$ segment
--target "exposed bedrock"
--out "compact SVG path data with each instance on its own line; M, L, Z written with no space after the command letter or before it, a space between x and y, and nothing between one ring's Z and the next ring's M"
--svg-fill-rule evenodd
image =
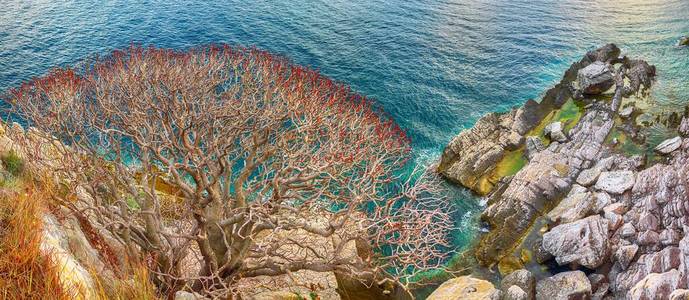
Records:
M621 50L612 43L597 50L587 53L581 60L570 67L559 84L547 91L540 103L532 100L527 101L523 106L504 113L490 113L478 120L475 126L462 132L454 138L445 149L437 170L447 179L465 186L482 195L489 193L494 187L499 179L495 177L496 166L499 161L503 159L507 151L515 150L524 146L526 135L543 120L546 115L555 109L559 108L568 100L572 98L572 83L576 80L579 70L595 62L606 63L617 61Z
M482 263L489 265L496 262L523 237L525 231L529 228L536 217L546 214L569 190L582 169L590 167L599 156L602 145L614 123L611 112L601 105L587 111L579 122L570 132L570 141L563 143L553 142L544 150L535 154L528 164L515 175L509 183L504 191L497 190L491 197L490 204L481 217L490 225L491 229L489 233L485 235L476 250L476 256Z
M488 205L481 217L489 229L475 248L475 256L482 265L489 266L500 264L502 273L520 266L514 263L515 253L522 262L530 255L523 252L527 236L533 236L545 224L564 226L551 230L535 248L529 248L539 262L552 257L562 265L584 266L592 269L610 264L610 257L618 251L617 241L608 236L610 230L617 230L627 223L628 204L614 205L618 198L628 196L633 188L636 192L646 179L638 179L637 169L645 163L643 158L612 157L605 142L615 125L615 118L624 98L650 87L656 69L644 61L618 57L621 51L612 43L589 53L568 69L560 83L548 91L540 103L530 100L522 107L503 114L492 113L481 118L473 128L464 131L454 138L444 151L438 169L440 173L451 181L459 183L481 194L488 194ZM521 168L508 175L498 173L499 167L515 150L528 161ZM674 233L648 232L635 229L634 238L649 243L663 238L671 240ZM583 103L576 117L564 118L565 104L575 100ZM674 141L661 149L670 152L676 148L678 142ZM600 93L610 93L603 96L591 96ZM625 234L632 234L628 225Z

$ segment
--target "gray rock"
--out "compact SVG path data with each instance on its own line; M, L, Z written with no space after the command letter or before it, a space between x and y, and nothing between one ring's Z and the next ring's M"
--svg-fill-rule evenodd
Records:
M558 205L548 213L548 216L553 222L568 223L581 219L593 213L596 205L596 200L592 193L584 190L584 192L579 192L574 189L573 188L569 195L562 200Z
M508 289L512 286L516 286L526 293L526 299L534 299L535 293L536 279L532 273L525 269L521 269L513 272L503 278L501 282L501 289L507 293L508 293Z
M620 231L620 235L624 238L628 238L631 237L636 236L636 230L634 226L630 223L626 223L621 227Z
M673 269L664 273L653 273L649 274L635 285L627 294L627 299L634 300L657 299L669 299L672 292L678 289L683 285L681 281L681 275L679 271Z
M527 136L526 139L525 143L526 147L526 155L529 160L531 160L534 155L539 152L543 151L545 148L540 138L535 136Z
M634 172L630 171L613 171L609 172L602 172L596 183L595 187L600 190L602 190L612 194L621 194L630 189L634 186L635 180L635 176Z
M678 136L673 138L664 141L653 149L655 151L661 154L668 154L676 150L681 146L682 142L682 141L681 137Z
M542 264L552 259L554 259L553 258L552 254L551 254L543 248L542 242L542 238L539 237L537 241L536 241L534 245L533 252L535 258L538 263Z
M595 212L598 213L603 211L605 207L610 206L608 205L612 204L613 200L611 196L605 192L595 192L594 195L596 202L594 209Z
M628 118L632 115L634 111L634 107L633 106L629 106L623 109L619 112L619 116L623 118Z
M499 188L493 188L488 200L489 205L480 217L488 224L489 232L483 235L475 250L475 256L481 265L493 265L503 258L522 241L525 235L531 233L533 223L537 218L546 214L570 189L581 171L588 168L606 154L605 141L614 125L614 112L618 106L601 103L586 108L581 118L567 134L569 139L564 142L553 142L545 149L534 154L529 153L529 163L509 180L502 183ZM609 45L598 50L590 52L579 62L571 66L562 81L554 88L545 93L542 103L547 105L536 111L541 113L538 120L551 111L547 107L558 107L567 100L581 95L572 95L572 78L578 74L579 70L597 61L611 63L623 62L627 68L619 70L629 77L630 91L639 86L649 87L654 75L652 66L639 61L627 60L619 60L619 48L613 45ZM450 153L442 157L454 157L465 162L468 170L481 170L472 166L483 166L482 161L471 157L473 155L484 155L493 148L487 147L482 151L476 146L496 131L504 132L504 129L495 129L491 132L483 130L485 137L474 136L463 143L461 147L451 147ZM439 169L441 173L454 167L441 161ZM523 135L529 131L518 131L514 125L509 127ZM621 87L616 89L616 94L624 94ZM482 126L489 127L486 122L480 122ZM462 147L467 147L474 150L468 151Z
M553 254L560 265L575 263L593 269L604 263L608 256L610 248L608 238L608 221L597 214L578 221L557 226L543 235L543 245L544 249Z
M567 138L563 131L563 127L561 122L555 122L548 125L544 128L544 135L545 135L551 138L551 140L557 141L559 142L563 142L567 141Z
M609 292L610 284L608 283L603 283L595 290L591 298L591 300L596 300L609 299L605 297Z
M524 291L519 287L515 285L514 285L509 288L506 291L503 299L506 300L529 300L529 299L526 292Z
M551 277L542 280L537 283L536 292L536 300L560 300L583 299L588 299L591 295L592 292L590 283L585 274L580 271L572 271L568 272L559 273Z
M594 184L597 180L602 171L600 168L593 167L595 168L587 169L582 171L577 178L576 182L581 185L584 186L590 186Z
M621 266L623 270L626 270L630 264L633 260L639 248L637 245L631 244L633 245L621 246L615 253L615 259L620 266Z
M612 72L604 62L595 62L580 70L579 70L577 78L580 90L585 94L600 94L611 88L615 83Z

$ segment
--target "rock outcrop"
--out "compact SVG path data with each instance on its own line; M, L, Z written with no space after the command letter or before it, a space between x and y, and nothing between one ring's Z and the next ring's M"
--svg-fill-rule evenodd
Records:
M605 62L597 61L593 63L580 70L579 69L577 80L579 85L579 89L585 94L593 95L594 94L600 94L610 89L615 83L612 70Z
M532 100L527 101L523 106L505 113L490 113L478 120L474 127L462 132L454 138L444 150L438 168L439 173L449 180L465 186L482 195L489 193L500 178L490 178L494 173L496 164L502 159L507 151L517 149L524 146L525 137L532 129L538 125L549 112L559 108L569 99L573 98L571 85L576 79L579 70L595 62L612 62L618 59L621 50L613 44L609 44L599 49L587 53L580 61L572 65L566 72L561 82L547 92L540 103Z
M626 97L650 87L655 74L655 68L644 61L617 57L619 53L614 46L608 46L589 54L566 73L562 83L571 84L577 76L579 88L550 90L550 101L559 103L553 93L587 103L578 121L563 132L564 137L553 136L563 126L551 125L546 132L537 132L558 120L544 119L519 139L528 161L518 172L495 183L487 199L487 207L481 217L489 228L474 251L480 264L491 267L505 263L526 265L529 255L523 255L527 249L539 263L557 264L580 270L559 273L549 276L539 275L534 294L530 293L528 285L513 283L523 276L516 272L504 277L500 288L504 297L548 299L679 299L689 294L689 213L689 117L680 120L676 136L671 136L653 149L661 155L649 161L642 155L628 156L620 153L619 144L611 142L611 132L627 132L639 110L627 108L624 118L617 118L617 113ZM469 165L476 162L462 154L481 152L476 146L466 143L450 151L466 159L462 164ZM589 95L605 92L614 86L614 94L593 97ZM490 171L491 165L481 167Z
M478 120L475 126L455 137L445 149L442 155L438 170L445 178L463 185L480 194L487 194L492 188L492 183L486 182L497 164L503 157L506 151L517 149L523 144L523 136L538 123L543 112L539 104L531 100L522 107L503 114L493 113L487 115Z

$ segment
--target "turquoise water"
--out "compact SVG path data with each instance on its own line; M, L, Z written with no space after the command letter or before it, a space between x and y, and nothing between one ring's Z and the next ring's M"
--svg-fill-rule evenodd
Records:
M564 70L586 51L608 42L616 42L627 54L645 59L658 66L659 80L652 97L654 110L678 109L689 97L689 86L685 74L689 67L689 49L675 46L679 37L689 33L689 0L650 1L480 0L433 1L417 0L330 0L218 1L214 2L178 1L174 4L152 1L29 1L1 0L0 7L0 91L48 71L51 67L73 64L89 56L101 54L136 43L161 47L182 48L209 43L227 43L252 45L289 57L299 64L308 65L337 80L348 83L358 92L374 97L412 137L414 150L422 163L435 160L449 140L462 129L469 127L486 112L506 110L540 94L559 80ZM474 233L475 215L480 208L476 199L464 190L457 190L452 196L461 204L458 222L466 231L456 236L456 244L460 246L469 242Z

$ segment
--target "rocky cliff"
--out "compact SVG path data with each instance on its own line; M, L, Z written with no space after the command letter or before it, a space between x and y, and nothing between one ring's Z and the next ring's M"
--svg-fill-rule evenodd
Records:
M640 113L632 103L652 85L656 68L643 61L619 56L620 50L614 45L608 45L588 54L568 70L560 84L548 92L541 103L528 102L525 106L504 114L490 114L479 120L475 127L459 134L447 147L441 160L439 172L452 181L462 184L482 194L488 193L488 205L481 218L489 228L474 251L480 263L489 267L497 266L503 276L525 267L535 272L548 265L554 275L549 277L524 270L517 271L521 277L539 279L533 293L526 287L504 284L512 275L506 276L500 289L492 299L686 299L689 279L689 237L685 237L689 222L689 119L684 118L675 135L655 147L653 161L644 153L633 155L624 151L623 143L636 143L643 138L633 118ZM521 151L527 162L512 174L496 174L504 160L506 151ZM577 117L563 118L562 111L570 101L578 103ZM528 122L519 116L531 109L539 112ZM557 265L576 271L558 273ZM481 180L487 174L491 184L481 186Z

